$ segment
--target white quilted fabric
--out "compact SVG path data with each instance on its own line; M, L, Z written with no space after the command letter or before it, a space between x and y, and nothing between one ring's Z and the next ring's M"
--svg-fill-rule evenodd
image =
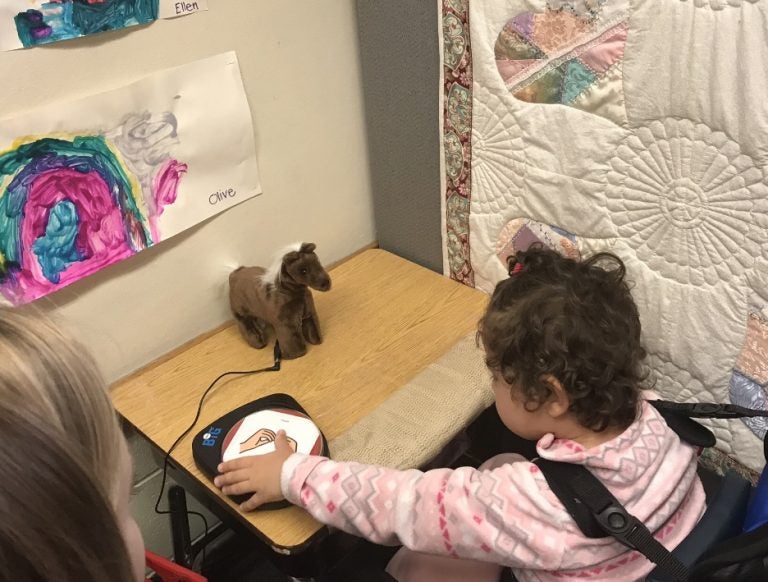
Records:
M578 4L557 0L557 7L578 15L597 14L588 24L591 36L627 31L623 57L569 105L525 102L519 98L528 83L509 73L504 78L494 50L503 28L514 16L548 11L544 1L500 0L450 0L457 12L468 5L472 52L471 179L468 226L471 269L475 285L489 292L506 273L497 253L510 240L504 240L505 225L522 218L541 231L552 225L551 235L568 237L583 255L607 248L626 260L640 310L657 389L664 397L680 400L732 401L766 407L768 324L768 213L768 26L768 2L741 0L589 1ZM763 467L761 422L720 421L712 423L721 449L755 471ZM575 40L557 55L579 46ZM445 144L460 147L453 136ZM456 195L444 204L460 204ZM596 103L600 90L608 97ZM446 258L446 274L453 268Z

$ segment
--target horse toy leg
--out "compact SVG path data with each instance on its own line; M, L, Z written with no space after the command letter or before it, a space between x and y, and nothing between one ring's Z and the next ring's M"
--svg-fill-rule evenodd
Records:
M306 294L304 315L302 319L302 330L303 336L309 344L317 345L322 343L322 337L320 329L319 320L311 293Z
M307 346L302 333L300 326L293 325L287 322L280 322L275 324L275 330L282 354L283 359L294 359L302 356L307 353Z
M240 332L243 337L250 346L255 348L260 349L266 346L268 341L268 324L263 320L257 317L248 315L234 314Z

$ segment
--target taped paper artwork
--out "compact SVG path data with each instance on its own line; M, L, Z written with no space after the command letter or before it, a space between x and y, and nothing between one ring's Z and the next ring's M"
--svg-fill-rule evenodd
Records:
M34 300L135 254L259 193L260 189L251 117L234 53L228 53L155 74L124 88L0 121L0 292L12 303L19 304Z

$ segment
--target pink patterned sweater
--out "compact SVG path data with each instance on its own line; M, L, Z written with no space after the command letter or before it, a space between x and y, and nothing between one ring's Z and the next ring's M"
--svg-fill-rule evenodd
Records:
M645 558L608 539L589 539L582 535L536 466L516 455L500 455L515 462L494 463L496 468L481 470L471 468L400 471L349 462L334 462L323 457L294 454L285 462L282 472L282 489L286 499L302 507L320 521L381 544L401 544L415 551L494 563L512 567L519 581L557 581L583 579L602 582L625 582L642 578L654 568ZM643 401L640 417L621 435L601 445L585 450L575 442L544 435L536 445L541 458L582 464L589 468L628 509L648 526L660 542L672 549L690 532L705 510L704 492L696 472L697 450L679 440L653 406Z

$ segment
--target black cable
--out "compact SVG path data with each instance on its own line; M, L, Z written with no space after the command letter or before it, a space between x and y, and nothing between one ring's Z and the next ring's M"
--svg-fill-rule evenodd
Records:
M278 372L281 368L281 351L277 340L274 347L274 364L269 367L259 369L242 371L230 371L220 374L208 387L200 398L194 419L187 429L181 433L165 454L163 465L163 471L160 489L154 509L155 513L159 515L168 515L172 512L169 510L160 510L159 508L165 488L170 457L172 453L181 441L195 426L199 419L205 399L210 392L219 381L224 378L231 375L253 375L266 372ZM209 529L207 520L203 514L195 511L187 511L187 515L194 515L200 517L203 521L205 530L204 536L207 537ZM202 562L205 563L205 546L202 547Z

